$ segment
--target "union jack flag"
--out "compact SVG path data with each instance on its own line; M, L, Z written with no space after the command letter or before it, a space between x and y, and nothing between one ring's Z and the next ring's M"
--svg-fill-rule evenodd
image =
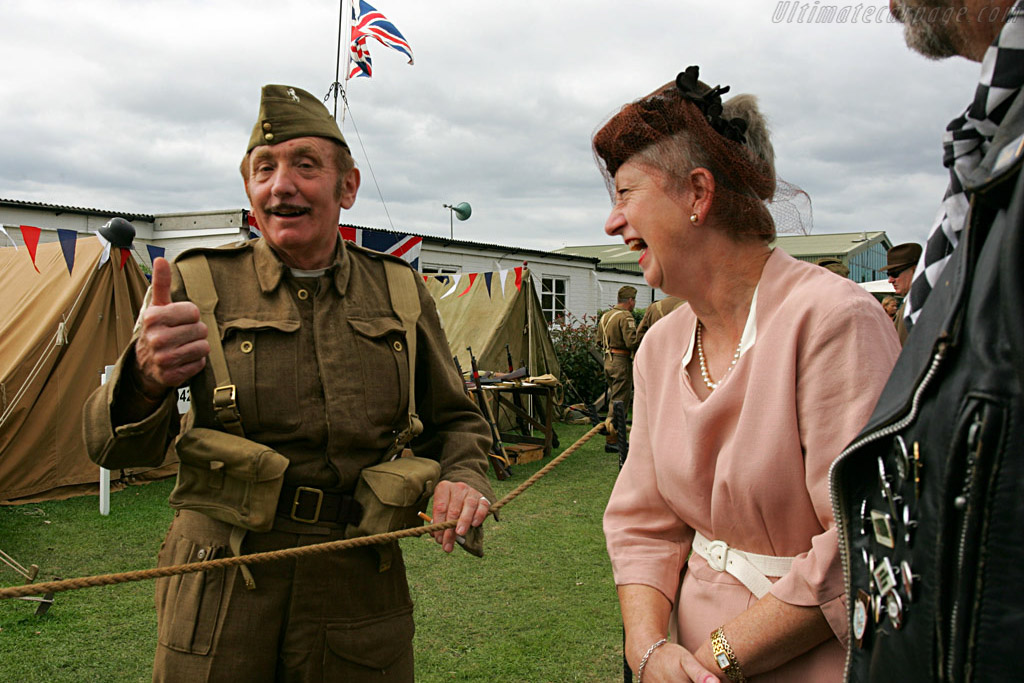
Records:
M359 0L359 8L352 6L352 19L350 53L351 68L347 78L372 77L372 67L367 38L372 37L382 44L405 54L409 59L408 64L413 65L413 55L410 46L399 30L380 12L364 0Z
M366 248L400 257L411 265L415 270L419 270L419 261L423 237L412 235L405 235L368 228L361 228L345 225L339 225L339 230L343 239L344 239Z
M403 235L391 232L366 228L359 228L347 225L339 225L339 231L343 239L373 250L394 255L408 262L415 270L419 270L419 261L422 245L422 237L411 235ZM248 231L248 239L256 239L263 236L252 212L246 211L246 216Z

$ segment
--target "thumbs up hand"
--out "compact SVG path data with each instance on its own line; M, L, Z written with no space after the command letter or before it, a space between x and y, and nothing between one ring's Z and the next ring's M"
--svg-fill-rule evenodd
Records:
M170 264L162 257L153 261L153 267L150 304L142 314L142 326L135 348L135 369L138 386L146 398L154 402L162 399L170 389L181 385L204 368L210 349L207 339L207 326L201 322L199 308L191 302L172 302L170 294L171 277Z

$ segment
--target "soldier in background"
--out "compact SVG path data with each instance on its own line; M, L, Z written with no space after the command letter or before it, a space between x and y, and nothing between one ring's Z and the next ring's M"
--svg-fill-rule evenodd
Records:
M604 367L608 388L608 404L610 414L610 407L613 401L623 401L628 412L632 402L632 355L639 344L635 322L632 312L635 308L637 289L631 286L624 286L619 289L617 299L618 303L601 317L598 326L598 342L604 352ZM609 424L606 440L606 450L614 452L617 439Z
M683 299L673 296L668 296L653 303L647 308L641 321L637 329L637 348L641 344L644 336L653 324L685 302Z
M844 278L848 278L850 273L849 269L841 260L833 258L825 258L818 261L816 264Z

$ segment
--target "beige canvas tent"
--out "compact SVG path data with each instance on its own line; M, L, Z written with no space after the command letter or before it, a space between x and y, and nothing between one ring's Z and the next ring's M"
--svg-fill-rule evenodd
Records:
M0 501L60 498L87 490L95 492L100 470L86 456L80 419L85 398L99 385L104 365L113 364L128 341L148 282L130 257L121 269L117 248L107 262L99 266L103 249L98 237L88 237L77 240L73 272L69 274L59 243L39 244L36 257L37 274L26 248L0 247L0 448Z
M471 347L481 369L505 373L508 369L506 343L516 368L525 363L532 375L551 374L560 378L560 369L529 270L524 267L484 273L425 276L427 288L437 305L453 356L457 356L465 373L471 368L467 347Z

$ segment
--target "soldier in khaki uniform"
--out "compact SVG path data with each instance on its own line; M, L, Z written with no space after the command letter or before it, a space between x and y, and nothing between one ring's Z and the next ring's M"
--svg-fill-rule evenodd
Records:
M604 368L608 385L608 399L609 415L612 401L623 401L627 411L631 408L632 396L632 355L639 343L635 322L632 312L635 307L637 290L631 286L623 286L618 291L617 304L602 315L597 328L598 342L604 351ZM615 436L609 432L607 439L608 447L616 442Z
M684 303L683 299L673 296L668 296L653 303L647 308L641 321L637 328L637 348L641 344L644 336L653 324Z
M486 474L488 426L463 391L430 296L408 266L409 297L420 302L414 340L408 339L385 275L386 256L343 243L337 228L340 209L353 206L360 178L337 124L317 98L297 88L264 86L259 114L240 170L263 238L238 245L184 252L172 266L162 259L155 261L150 303L140 317L140 328L116 366L112 380L95 392L85 408L85 438L93 460L109 468L159 463L179 428L174 387L191 384L194 426L220 431L223 422L214 411L215 358L197 307L189 298L182 275L189 262L205 256L218 298L214 314L246 438L267 445L288 459L272 530L239 534L243 554L339 540L359 513L351 495L361 470L380 461L411 423L409 341L415 341L415 407L424 428L408 445L416 455L440 461L441 479L433 493L434 520L458 520L457 527L435 537L445 551L486 517L492 495ZM398 543L365 548L162 579L157 582L158 643L153 680L184 681L413 681L412 607ZM178 510L158 558L161 566L230 555L236 527L195 510Z

